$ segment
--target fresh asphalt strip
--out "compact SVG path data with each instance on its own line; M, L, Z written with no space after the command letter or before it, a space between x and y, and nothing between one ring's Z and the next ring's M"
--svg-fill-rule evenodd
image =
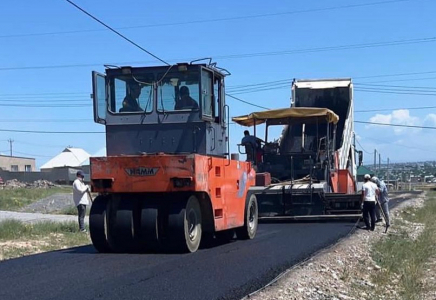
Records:
M256 238L249 241L234 241L201 249L193 254L98 254L91 245L29 256L0 262L0 300L16 299L103 299L107 300L119 299L239 299L262 287L288 268L309 257L321 249L334 243L354 229L354 222L334 222L330 223L296 223L260 224ZM392 200L392 205L405 200Z

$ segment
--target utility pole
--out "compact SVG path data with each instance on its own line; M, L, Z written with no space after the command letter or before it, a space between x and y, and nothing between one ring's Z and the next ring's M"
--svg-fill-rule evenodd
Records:
M381 165L381 155L379 152L379 154L378 169L380 173Z
M9 139L8 141L10 144L10 156L13 156L13 149L12 145L14 141L15 140Z
M386 170L387 176L386 175L387 179L387 180L389 184L389 158L387 158L387 172Z
M376 169L377 166L376 163L377 151L378 150L374 149L374 175L376 172L377 167Z

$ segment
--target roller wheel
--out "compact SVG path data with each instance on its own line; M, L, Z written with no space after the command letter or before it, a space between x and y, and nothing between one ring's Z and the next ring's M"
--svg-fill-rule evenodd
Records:
M111 217L109 225L109 234L110 236L109 243L112 249L116 252L133 252L138 250L138 244L135 238L134 213L134 209L133 202L125 199L121 199L118 205L114 205L111 211Z
M257 200L255 195L251 195L246 204L244 216L245 216L244 222L244 226L237 228L236 232L238 239L253 239L256 235L258 224L258 207Z
M149 251L154 251L158 249L159 245L159 229L158 208L157 204L145 202L142 204L141 211L140 225L139 238L140 242L143 249Z
M174 203L170 209L168 220L168 251L193 252L197 251L201 241L202 231L202 219L200 205L196 196L192 195L187 201L183 201L179 203Z
M106 253L111 251L108 241L107 230L107 213L108 199L102 196L98 196L94 201L91 207L89 220L90 232L91 239L93 244L97 251L102 253Z

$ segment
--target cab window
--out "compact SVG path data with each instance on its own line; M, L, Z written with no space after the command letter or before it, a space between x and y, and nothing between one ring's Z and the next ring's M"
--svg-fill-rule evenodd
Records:
M210 117L210 118L214 117L214 107L213 86L213 75L211 72L203 70L201 83L202 87L201 91L202 95L202 115L206 117Z
M199 87L198 72L187 72L185 73L180 73L168 74L159 82L157 91L158 105L158 111L163 112L167 111L198 110L199 108ZM159 74L159 76L163 76L165 74Z
M153 83L152 78L148 78L134 79L130 76L120 76L112 79L112 102L110 106L110 111L113 113L134 113L143 112L150 113L153 109Z

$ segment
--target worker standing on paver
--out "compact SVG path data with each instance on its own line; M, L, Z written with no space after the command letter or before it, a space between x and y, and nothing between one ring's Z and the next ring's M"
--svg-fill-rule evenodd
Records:
M86 212L86 206L89 205L89 201L88 196L89 186L84 183L84 175L83 171L79 170L76 174L76 178L73 184L73 199L78 211L78 216L79 230L82 232L86 232L84 221L85 216Z
M379 202L384 214L387 229L389 226L390 228L390 222L389 209L388 202L389 204L388 190L386 185L383 180L378 179L377 177L373 176L371 179L372 183L373 181L377 186L379 190L379 194L378 201ZM377 204L376 211L376 222L381 222L382 220L380 208Z
M362 187L362 194L363 212L363 216L366 228L364 229L374 231L375 227L376 217L375 209L376 205L376 196L378 196L379 192L378 188L376 184L370 181L371 177L369 174L364 174L364 183Z

